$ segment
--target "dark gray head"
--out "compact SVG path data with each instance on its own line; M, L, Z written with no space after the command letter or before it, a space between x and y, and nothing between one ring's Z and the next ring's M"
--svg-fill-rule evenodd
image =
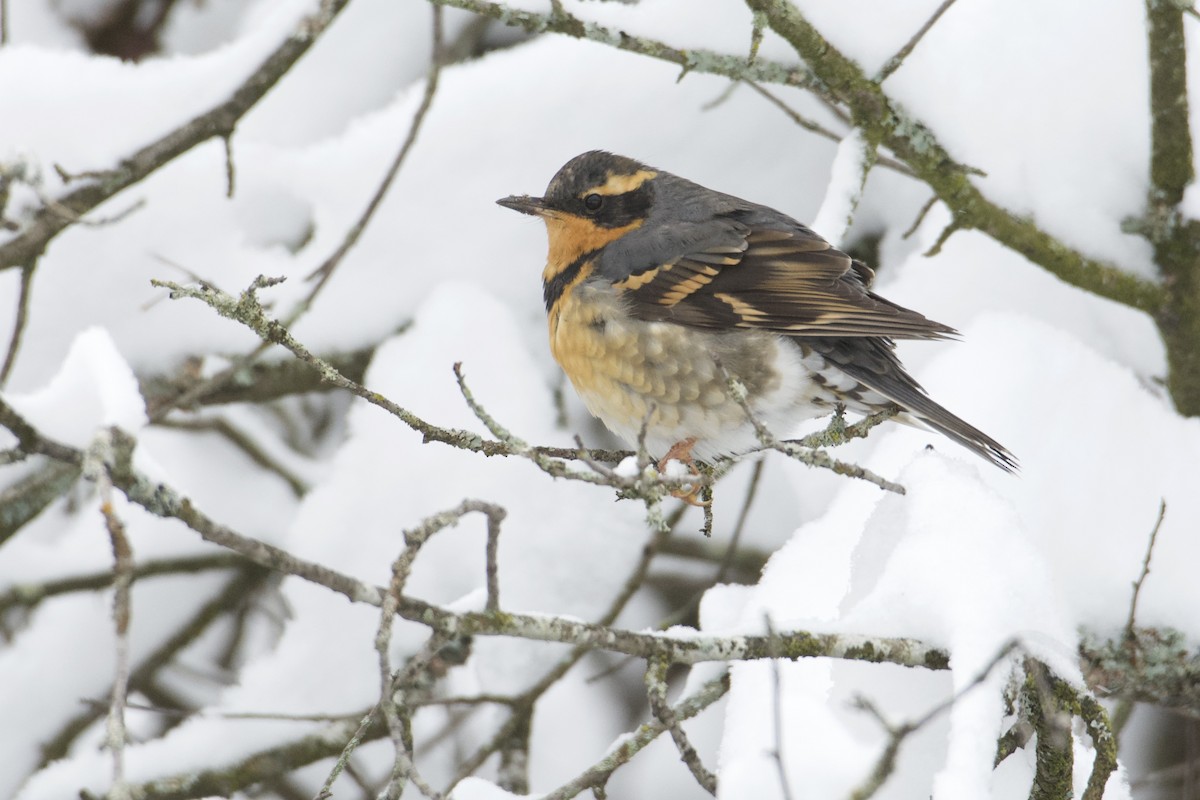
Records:
M597 150L584 153L568 161L550 181L544 197L512 196L497 201L500 205L525 213L543 217L560 217L567 215L586 220L601 228L621 228L648 217L653 200L655 178L661 173L635 160L604 151Z

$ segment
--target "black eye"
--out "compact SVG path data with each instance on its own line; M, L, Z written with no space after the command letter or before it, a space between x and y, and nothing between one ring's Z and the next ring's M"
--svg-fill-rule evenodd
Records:
M603 205L604 199L601 195L593 193L588 195L583 199L583 203L586 210L590 212L597 212Z

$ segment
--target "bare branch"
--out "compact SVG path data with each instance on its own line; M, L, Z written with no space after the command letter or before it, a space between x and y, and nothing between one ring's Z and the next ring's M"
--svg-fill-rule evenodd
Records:
M676 64L681 67L680 79L690 72L720 75L737 80L746 80L811 88L814 84L812 74L805 68L757 58L743 59L703 49L678 49L656 40L635 36L574 17L560 7L547 14L529 12L487 0L430 0L439 5L463 9L533 33L551 32L593 41L616 48Z
M55 205L71 213L66 216L48 207L37 213L21 232L0 246L0 269L17 267L32 263L55 237L77 219L126 188L139 182L179 156L212 137L230 137L240 121L327 29L349 0L322 0L318 10L301 21L297 27L224 102L184 124L125 158L114 168L89 174L86 184L67 193L56 200Z
M651 709L654 715L667 730L675 744L681 759L692 773L698 784L715 797L717 793L717 777L705 767L681 726L679 719L667 701L667 675L670 663L662 659L650 659L645 672L645 685Z
M114 573L109 571L47 581L42 583L12 585L0 594L0 618L9 610L16 608L32 609L48 598L83 591L97 591L113 585ZM221 553L213 555L146 561L133 566L130 576L132 582L161 575L183 574L222 569L229 569L246 565L246 560L234 553Z
M6 385L16 360L28 319L28 308L33 276L36 268L37 260L35 259L28 264L22 267L16 312L10 342L0 372L0 390Z
M320 266L309 275L308 279L318 279L306 299L301 302L301 308L306 308L325 285L345 256L357 243L394 181L416 140L437 91L443 60L443 12L441 6L432 5L432 53L422 99L410 123L406 136L388 169L359 218L346 234L341 244ZM288 318L287 324L293 324L300 309Z
M1017 216L987 199L961 169L946 169L954 160L931 131L890 100L879 85L865 75L859 65L845 56L806 20L794 4L785 0L746 0L751 10L763 13L772 29L790 43L821 82L818 92L849 107L855 125L862 128L870 141L888 147L940 196L961 226L975 228L1040 265L1067 282L1104 297L1153 313L1162 306L1164 290L1158 285L1113 266L1089 258L1065 246L1026 218Z
M956 0L945 0L899 51L886 61L874 79L876 83L882 83L901 66L904 60L933 26Z
M778 451L808 466L827 468L839 474L867 481L885 490L904 495L905 491L903 486L887 480L860 466L835 460L822 450L806 447L795 442L778 440L755 415L749 404L745 387L718 362L717 366L725 377L729 394L740 406L754 428L762 448Z
M132 550L122 522L113 508L113 486L108 472L114 457L112 431L102 428L84 455L83 474L98 485L100 500L100 508L110 540L114 558L113 579L113 617L115 632L115 667L106 727L106 744L111 754L113 763L113 779L112 794L123 797L128 790L125 777L124 750L128 737L125 719L125 714L130 678L130 654L129 631L132 613L131 594L133 566Z
M218 416L191 420L166 420L159 424L163 427L177 430L198 431L210 431L222 435L257 465L276 475L287 484L296 498L303 497L309 490L308 483L284 464L269 454L247 433L224 417Z
M1137 604L1142 586L1149 572L1150 563L1157 536L1164 520L1167 506L1164 497L1160 502L1160 507L1157 518L1150 535L1146 553L1139 576L1133 584L1133 590L1127 622L1125 629L1125 638L1132 643L1136 642L1135 624Z
M776 95L755 82L747 81L748 85L780 110L799 126L817 135L834 142L839 142L845 137L801 115ZM910 177L915 177L915 173L905 164L892 158L882 155L877 155L876 160L879 165Z
M667 729L663 722L649 722L642 725L628 736L602 760L563 786L544 796L543 800L568 800L589 789L594 791L603 787L616 769L624 764ZM725 695L729 688L728 672L706 684L698 691L672 709L675 720L681 722L695 716Z

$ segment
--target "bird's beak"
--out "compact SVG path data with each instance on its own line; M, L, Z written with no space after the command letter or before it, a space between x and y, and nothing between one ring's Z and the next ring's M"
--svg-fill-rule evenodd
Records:
M525 214L542 217L546 216L551 210L546 204L544 198L533 197L526 195L504 197L496 201L499 205Z

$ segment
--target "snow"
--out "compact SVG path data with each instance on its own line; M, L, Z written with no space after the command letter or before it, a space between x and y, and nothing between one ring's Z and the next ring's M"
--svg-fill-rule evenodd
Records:
M857 205L861 193L866 171L867 144L860 130L856 128L840 142L833 160L825 198L810 227L836 247L845 246L843 241Z
M293 333L318 354L377 345L365 384L435 425L484 431L459 392L450 366L459 362L474 397L517 437L538 445L613 444L563 382L549 355L537 278L546 245L542 225L494 206L496 197L540 189L574 154L601 146L789 213L840 244L880 234L879 293L962 331L960 343L902 343L901 357L934 398L1014 450L1022 472L1008 476L928 431L889 424L836 453L906 486L904 497L768 455L744 543L771 555L755 586L713 586L701 600L699 629L670 628L673 638L805 630L919 638L952 654L948 672L822 660L734 664L729 697L686 725L726 798L785 796L773 750L780 749L791 796L841 797L862 784L887 742L881 725L852 702L865 697L896 725L962 695L908 740L880 797L1027 797L1033 761L1020 753L993 771L995 741L1008 722L1002 694L1022 654L1033 654L1075 684L1078 634L1119 635L1161 500L1169 507L1138 604L1138 624L1173 627L1200 641L1197 525L1200 521L1200 421L1179 416L1162 388L1166 352L1149 317L1070 287L977 231L957 231L933 257L925 255L951 220L940 204L904 239L929 190L876 165L847 231L861 182L862 139L806 94L779 88L785 102L844 136L839 145L810 135L744 86L723 97L728 82L587 42L547 35L446 68L425 128L374 220ZM373 585L386 584L407 531L470 496L505 507L498 549L501 608L510 612L594 621L611 606L650 540L643 507L582 483L550 479L525 460L482 457L433 443L368 403L305 397L269 410L247 405L205 409L200 418L226 420L312 488L303 497L224 436L149 425L136 377L190 369L209 375L258 343L252 334L194 301L170 301L149 279L202 280L236 294L261 274L289 279L260 295L281 316L312 289L305 277L340 245L405 136L423 92L430 45L428 5L418 0L356 0L296 69L242 123L232 141L237 186L227 198L223 146L206 142L88 216L93 222L145 203L120 221L66 230L38 260L24 342L3 397L44 434L79 449L112 424L138 437L135 466L223 524ZM929 125L955 159L989 173L974 180L985 195L1085 253L1152 278L1150 247L1120 228L1146 197L1148 75L1140 5L1096 13L1080 0L955 3L884 86L904 110ZM315 4L310 0L178 3L164 34L167 52L137 65L89 55L68 17L95 12L96 2L9 3L9 44L0 49L0 167L19 176L3 216L21 223L42 197L65 191L55 163L72 172L105 168L227 96ZM126 748L127 779L135 782L211 767L321 729L321 722L231 719L225 712L360 714L378 698L377 610L287 577L278 606L254 611L248 654L225 682L194 680L185 667L211 668L225 644L224 628L192 645L167 677L207 712ZM7 628L0 660L0 705L16 723L0 727L0 794L30 800L108 790L113 762L93 729L61 761L38 767L39 748L80 711L79 698L104 699L115 667L110 592L56 596ZM531 733L531 791L543 794L587 768L639 722L640 664L594 682L615 659L585 658L538 704ZM83 483L2 544L0 587L108 571L113 558L93 487ZM741 2L646 0L638 4L565 2L582 19L685 47L744 55L752 17ZM874 73L905 43L939 3L798 2L833 44ZM485 517L472 513L430 539L419 555L405 592L458 611L483 609ZM475 636L467 663L446 669L445 695L523 692L568 652L556 644ZM137 582L131 631L134 664L162 645L231 578L215 572ZM418 755L423 775L438 787L507 719L503 707L422 709L414 721L416 740L453 739ZM612 779L623 797L702 796L664 736ZM154 517L117 496L114 509L127 526L137 561L215 553L180 523ZM750 479L745 463L717 487L715 542L727 543ZM1132 736L1105 797L1130 797L1129 780L1151 760L1139 733ZM639 594L620 624L650 630L675 609ZM397 621L391 657L397 666L421 647L428 629ZM489 768L457 785L459 800L505 798ZM0 331L12 330L18 283L15 269L0 277ZM296 420L325 413L331 431L300 447L290 432ZM379 742L359 751L365 772L384 775L391 752ZM788 44L768 32L759 56L795 64ZM717 675L720 664L691 670L675 703ZM1082 791L1094 752L1077 736L1075 785ZM41 467L33 461L1 467L8 488ZM698 536L699 511L689 511L676 536ZM325 776L324 762L303 772L303 788ZM1198 214L1200 194L1191 186L1182 208ZM1001 647L1015 640L1022 649L992 666ZM451 40L467 19L446 15ZM635 458L616 470L635 477Z
M135 433L147 421L135 374L122 357L110 335L103 328L93 327L77 335L57 373L44 388L24 395L10 397L9 401L25 420L49 437L82 449L88 446L96 429L102 426L116 426Z

